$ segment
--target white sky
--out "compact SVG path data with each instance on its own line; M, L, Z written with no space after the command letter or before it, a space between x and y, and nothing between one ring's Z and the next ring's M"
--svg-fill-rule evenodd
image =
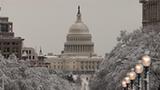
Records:
M141 5L138 0L78 0L24 0L0 0L0 5L2 8L0 15L3 16L8 16L13 23L14 25L14 31L16 35L25 38L24 45L28 47L32 47L39 51L39 49L40 45L45 53L49 52L53 52L55 54L60 53L63 48L64 43L66 39L66 34L67 34L70 27L75 21L76 20L77 6L79 5L81 6L82 18L84 22L88 27L93 38L93 42L95 43L95 52L100 55L103 55L113 49L116 44L116 38L119 34L120 30L125 30L129 31L129 32L138 28L141 26Z

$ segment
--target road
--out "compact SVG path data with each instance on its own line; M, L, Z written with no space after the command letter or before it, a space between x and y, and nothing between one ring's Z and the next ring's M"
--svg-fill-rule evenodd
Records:
M81 90L89 90L89 78L86 76L82 76L81 79Z

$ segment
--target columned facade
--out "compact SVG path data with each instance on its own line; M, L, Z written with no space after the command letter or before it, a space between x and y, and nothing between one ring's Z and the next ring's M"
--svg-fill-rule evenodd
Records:
M66 41L64 47L64 53L62 54L69 56L87 56L94 55L94 43L92 41L92 37L90 33L89 32L88 28L82 21L81 17L80 6L78 9L77 18L76 22L71 26L68 34L67 35Z
M140 3L142 3L143 7L142 6L143 12L143 21L142 19L143 25L144 27L150 25L160 25L160 0L140 0Z

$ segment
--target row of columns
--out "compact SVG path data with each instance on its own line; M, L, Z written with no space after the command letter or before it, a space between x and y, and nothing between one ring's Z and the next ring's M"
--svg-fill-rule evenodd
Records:
M66 45L65 47L65 51L70 52L93 52L93 45Z
M158 0L157 1L155 1L155 3L151 3L151 2L145 3L143 4L143 18L145 20L153 21L156 20L157 21L160 20L160 12L159 12L160 8L159 9L160 5L159 5L160 4ZM149 3L149 4L148 4Z
M91 41L91 38L67 38L67 41Z

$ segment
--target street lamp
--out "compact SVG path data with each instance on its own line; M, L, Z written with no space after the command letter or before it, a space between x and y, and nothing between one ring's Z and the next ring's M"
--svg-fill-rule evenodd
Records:
M127 84L125 80L122 80L122 84L123 90L127 90Z
M138 80L138 90L142 90L141 78L141 74L143 71L143 64L142 66L141 61L138 62L140 63L136 64L135 69L136 74L137 72Z
M142 58L142 63L144 67L144 81L145 85L144 83L144 88L145 90L149 90L149 68L151 64L151 59L148 55L144 55Z
M149 67L151 64L151 59L148 55L144 55L142 58L142 63L145 67Z
M127 88L126 86L127 90L128 90L130 82L130 79L127 75L124 79L126 82Z
M128 74L131 82L131 89L134 90L134 86L133 83L134 85L134 81L136 78L136 73L134 72L134 68L132 68L130 73Z

